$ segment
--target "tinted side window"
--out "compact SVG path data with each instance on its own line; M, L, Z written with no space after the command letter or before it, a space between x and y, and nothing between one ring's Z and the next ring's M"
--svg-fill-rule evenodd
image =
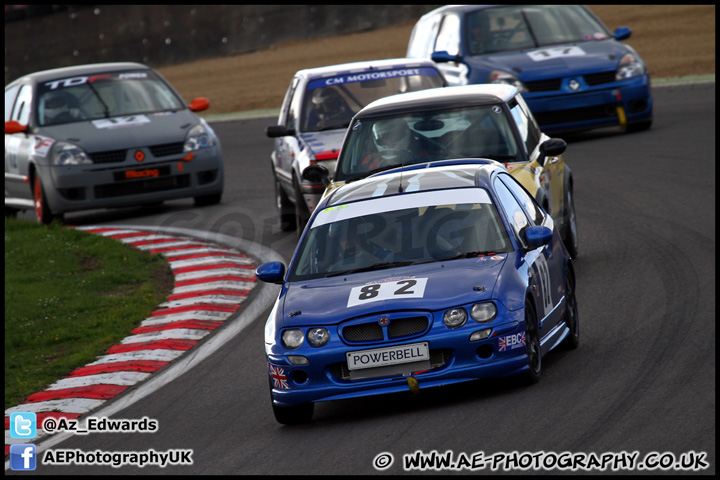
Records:
M521 206L504 183L497 178L494 182L495 189L501 204L501 208L503 208L514 232L523 249L527 247L522 235L522 231L530 224Z
M545 213L536 202L518 182L508 175L504 174L500 174L499 177L505 185L509 188L521 205L521 206L534 225L542 225L545 217Z
M28 125L31 111L32 91L32 87L29 85L23 85L21 88L14 106L10 120L14 120L23 125Z
M6 122L10 120L10 116L12 111L12 108L19 88L19 84L9 88L5 90L5 117L4 119Z
M460 52L460 21L459 17L453 14L449 14L444 17L442 22L435 46L434 51L446 51L451 55L458 55Z
M519 132L526 147L528 155L532 155L534 151L538 146L541 136L541 132L535 120L521 95L518 94L510 103L511 111L513 117L518 127Z
M436 15L420 20L416 25L413 31L407 52L407 57L420 58L429 58L432 52L432 46L434 43L440 20L440 15Z
M295 128L295 120L297 117L297 109L292 109L293 99L299 80L298 78L293 78L285 96L284 102L281 108L279 123L284 125L288 128Z

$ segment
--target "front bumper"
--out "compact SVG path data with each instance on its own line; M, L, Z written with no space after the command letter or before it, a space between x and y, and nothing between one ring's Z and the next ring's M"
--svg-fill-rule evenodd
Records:
M184 161L182 155L157 159L149 155L141 163L131 159L111 164L97 163L90 165L66 166L39 166L39 173L44 184L48 204L54 213L61 213L101 208L109 208L141 205L176 199L221 194L223 190L223 168L220 147L213 147L204 150L196 151L192 159Z
M593 88L582 88L575 92L566 87L557 92L524 93L523 96L543 131L549 135L561 132L577 131L610 126L622 126L629 124L646 122L652 119L652 98L649 75L639 77Z
M528 369L525 343L501 346L501 339L524 336L524 320L519 316L511 321L492 327L474 324L451 330L441 325L434 325L426 335L381 345L349 346L341 342L310 350L286 351L282 354L268 353L267 358L272 388L271 392L274 404L281 406L291 406L309 402L326 401L407 391L415 384L420 389L485 378L503 377L521 373ZM354 380L350 378L346 360L346 353L388 346L399 346L419 342L428 342L430 352L430 365L419 363L408 363L403 366L405 372L388 374ZM470 342L469 337L474 331L492 328L489 339ZM288 358L289 355L305 355L310 362L306 365L293 365Z

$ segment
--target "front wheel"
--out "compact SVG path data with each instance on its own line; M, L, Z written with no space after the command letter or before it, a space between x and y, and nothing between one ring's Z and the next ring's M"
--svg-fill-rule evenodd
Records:
M33 187L33 192L36 221L42 224L49 224L57 216L53 215L47 203L46 197L39 175L35 175Z
M222 192L221 193L209 195L194 197L194 202L196 206L207 206L214 205L220 203L222 196Z
M572 187L568 191L566 200L567 214L565 232L563 242L571 258L576 258L578 254L578 232Z
M269 383L271 403L274 415L277 422L286 425L296 425L306 423L310 421L314 412L314 403L311 402L294 406L279 406L274 403L272 396L272 380L268 377Z
M276 207L279 215L280 223L280 227L282 231L287 232L295 230L297 227L297 223L294 204L291 201L277 179L275 179L275 191Z
M297 232L298 239L300 238L309 219L310 213L301 190L301 185L295 177L294 181L295 195L295 213Z
M297 425L309 422L311 419L314 412L314 403L308 403L295 406L290 406L282 407L278 406L273 403L272 407L275 418L277 422L286 425Z
M575 282L569 270L566 274L566 293L565 322L569 330L569 333L560 346L567 350L576 349L579 345L579 319L575 289Z
M525 380L527 384L534 384L540 381L542 363L542 355L540 341L540 336L535 311L530 301L526 299L525 308L526 338L526 351L529 368L525 375Z

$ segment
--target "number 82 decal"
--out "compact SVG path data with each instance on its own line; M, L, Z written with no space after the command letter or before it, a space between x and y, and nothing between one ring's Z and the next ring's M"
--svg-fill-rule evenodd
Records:
M427 278L411 278L394 281L378 283L372 283L357 287L351 288L347 306L348 308L354 306L384 300L407 298L422 298L424 294Z

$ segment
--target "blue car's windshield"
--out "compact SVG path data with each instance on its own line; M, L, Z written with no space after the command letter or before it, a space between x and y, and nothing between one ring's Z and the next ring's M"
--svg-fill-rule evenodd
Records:
M467 188L450 191L443 190L387 197L347 204L323 210L314 218L307 236L298 250L290 276L291 281L333 276L362 271L496 253L507 252L511 244L496 209L485 190L474 188Z
M180 98L152 71L143 70L106 73L53 80L38 85L38 100L36 104L38 124L44 126L90 120L107 119L117 117L178 110L186 108Z
M578 5L534 5L530 6L514 6L482 9L467 14L465 25L469 55L479 55L514 50L534 48L585 41L605 39L611 37L606 27L595 19L586 9Z

